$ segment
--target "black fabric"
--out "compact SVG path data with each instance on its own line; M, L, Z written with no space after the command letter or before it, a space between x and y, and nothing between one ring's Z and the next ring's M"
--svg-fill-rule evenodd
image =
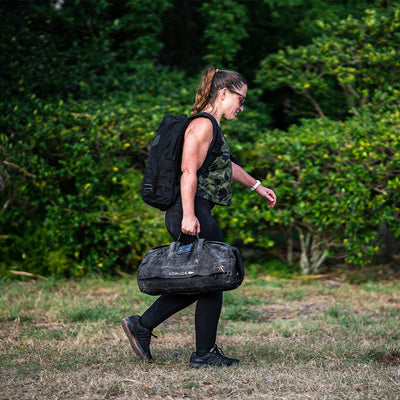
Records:
M201 232L199 233L199 237L209 240L219 241L223 242L223 236L217 222L211 214L214 204L208 200L195 196L195 214L199 221ZM183 216L181 197L179 196L175 204L166 212L165 219L167 230L175 242L180 236L180 240L185 244L193 242L194 236L183 234L181 231L181 224Z
M213 125L213 139L204 162L199 171L206 170L220 152L222 144L222 132L216 120L211 114L202 112L189 117L184 114L177 116L169 114L165 115L157 130L157 134L152 144L145 168L141 188L141 195L144 202L163 211L166 210L174 204L180 191L180 187L179 183L181 172L181 161L184 136L187 127L192 120L201 117L210 119Z
M223 296L222 292L217 292L198 295L163 295L158 298L142 316L141 323L150 329L153 329L175 313L189 306L197 301L195 313L196 347L196 351L201 352L209 351L212 348L216 341L217 328L222 306ZM200 223L200 237L210 240L223 241L223 235L216 221L211 214L213 203L201 198L195 197L195 213ZM168 232L172 235L173 240L177 240L181 233L182 209L181 200L179 196L177 201L166 213L165 219ZM190 243L194 240L193 236L182 234L180 240L186 243Z
M239 250L235 247L220 241L213 241L202 238L196 238L193 243L184 244L179 240L166 245L157 246L149 250L143 258L138 268L137 281L139 288L142 292L150 295L173 294L197 294L233 290L240 286L244 277L244 268Z
M193 115L190 120L192 120L199 117L203 117L207 118L212 122L213 126L213 139L210 145L204 161L203 163L197 172L197 176L208 169L215 159L217 157L221 154L221 149L224 144L224 140L223 138L222 131L215 118L210 114L203 112Z

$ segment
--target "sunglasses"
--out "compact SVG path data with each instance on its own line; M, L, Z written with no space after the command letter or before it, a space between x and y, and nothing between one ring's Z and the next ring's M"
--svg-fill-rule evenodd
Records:
M240 106L241 108L244 104L246 100L246 96L245 96L238 92L234 90L227 88L229 92L239 95L241 97L240 102Z

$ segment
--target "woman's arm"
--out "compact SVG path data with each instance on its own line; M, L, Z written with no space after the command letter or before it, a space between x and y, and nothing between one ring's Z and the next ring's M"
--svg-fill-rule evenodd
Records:
M257 185L258 181L241 168L240 166L232 162L232 166L233 180L245 186L245 187L252 188L256 186L255 192L265 198L270 206L274 207L276 200L276 196L274 191L261 185L261 184Z
M195 214L194 205L194 200L197 188L197 172L205 160L208 150L213 138L213 126L211 121L206 118L197 118L191 122L185 133L185 138L182 155L182 165L181 163L182 174L180 184L182 202L183 214L181 229L184 234L194 235L200 232L200 224Z

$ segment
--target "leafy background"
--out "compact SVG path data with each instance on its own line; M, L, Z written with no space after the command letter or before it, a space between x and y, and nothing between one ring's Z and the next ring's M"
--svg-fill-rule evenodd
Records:
M0 272L3 276L16 269L45 275L81 276L93 271L108 274L135 271L145 250L170 240L164 227L163 214L143 204L139 192L142 170L159 122L165 113L189 113L202 68L208 65L238 70L249 80L249 104L237 120L221 125L235 155L243 161L245 169L277 192L278 204L273 210L249 191L236 185L232 206L214 208L227 242L238 245L248 260L258 259L266 269L269 263L292 265L305 274L322 272L339 265L349 268L367 264L399 266L400 113L399 109L400 39L399 1L246 0L242 1L90 0L2 1L0 35Z

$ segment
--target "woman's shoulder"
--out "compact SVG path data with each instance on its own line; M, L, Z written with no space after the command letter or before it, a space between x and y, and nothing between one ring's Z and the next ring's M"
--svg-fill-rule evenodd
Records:
M213 124L211 120L209 118L205 117L197 117L190 122L189 127L195 127L198 129L202 129L206 130L213 129Z
M206 137L212 137L213 135L213 124L209 118L205 117L199 117L191 121L186 131L186 135L194 133L196 136L208 138Z

